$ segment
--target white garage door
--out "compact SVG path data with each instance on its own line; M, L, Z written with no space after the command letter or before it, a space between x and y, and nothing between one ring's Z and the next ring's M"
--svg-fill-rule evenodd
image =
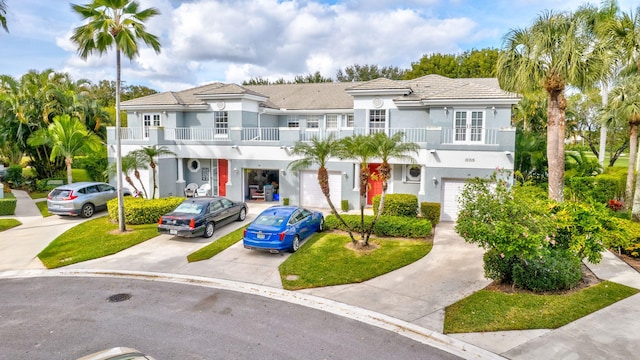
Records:
M313 171L305 171L301 173L301 202L302 206L318 208L330 208L321 190L320 186L317 179L317 172ZM331 201L337 209L340 209L341 195L341 185L342 181L341 174L329 172L329 182Z
M444 180L442 186L442 200L443 198L442 208L441 221L456 221L459 209L459 204L457 200L458 196L461 192L464 186L465 182L464 180Z

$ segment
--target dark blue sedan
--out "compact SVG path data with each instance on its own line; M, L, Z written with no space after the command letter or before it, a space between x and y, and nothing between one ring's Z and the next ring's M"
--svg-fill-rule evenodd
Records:
M158 232L162 234L168 234L183 237L190 237L201 236L208 238L212 236L216 228L233 221L244 221L247 213L247 205L243 202L235 202L223 197L200 197L196 198L189 198L184 201L173 211L160 217L158 224Z
M300 242L312 234L323 230L324 222L323 213L294 206L273 206L263 211L249 226L244 232L243 241L244 247L248 249L268 250L273 253L278 253L284 251L296 252L300 246Z

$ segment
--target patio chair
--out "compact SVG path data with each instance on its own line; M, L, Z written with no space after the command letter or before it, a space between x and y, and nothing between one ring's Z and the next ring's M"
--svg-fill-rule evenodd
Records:
M209 183L204 183L206 184L202 184L197 190L197 196L210 196L211 186Z
M184 190L184 192L186 197L193 197L197 196L198 184L194 183L189 183Z

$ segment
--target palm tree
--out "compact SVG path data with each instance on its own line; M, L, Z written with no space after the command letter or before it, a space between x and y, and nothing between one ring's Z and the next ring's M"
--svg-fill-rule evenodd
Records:
M335 134L330 134L326 139L322 140L315 136L311 139L311 143L301 142L297 142L291 152L292 155L301 156L301 158L293 161L287 167L294 171L306 169L315 164L319 166L318 168L317 177L321 190L327 201L330 207L332 212L346 228L353 243L356 242L349 226L336 210L330 196L329 177L326 165L330 158L337 156L338 142L335 138Z
M524 92L532 92L543 88L548 95L547 124L547 155L549 166L549 198L558 201L563 201L564 173L564 149L566 106L565 90L568 84L581 88L593 84L602 74L603 59L605 51L599 45L589 41L583 29L584 18L566 13L558 13L551 11L545 11L539 16L529 29L514 29L507 33L503 49L500 53L497 66L497 75L502 88L509 91Z
M128 154L122 158L122 170L125 181L131 186L135 194L140 193L129 175L132 169L136 166L137 158L131 155L132 154ZM111 163L105 171L104 176L108 178L114 176L117 170L115 163Z
M71 118L68 114L54 117L54 120L47 129L41 129L33 133L28 139L28 143L35 146L46 144L50 145L52 149L50 159L52 161L59 157L63 158L66 166L67 178L67 183L72 183L72 166L74 157L80 155L84 154L88 151L99 151L102 145L100 138L93 133L89 132L83 124L76 118Z
M127 58L132 59L139 53L138 40L142 41L153 48L156 53L160 52L161 46L158 37L147 32L144 23L152 17L160 14L159 10L152 8L140 10L138 2L133 0L93 0L91 4L83 5L72 4L72 9L79 14L83 20L90 20L87 24L77 27L74 31L71 40L78 45L78 54L85 60L92 52L97 51L102 54L115 45L116 59L116 156L118 203L119 210L118 215L120 231L125 231L124 214L124 202L122 188L122 163L120 129L121 125L120 114L121 66L121 51Z
M382 182L382 192L378 209L376 216L372 222L364 243L368 243L368 239L373 230L375 224L381 215L384 207L385 198L388 187L388 181L391 177L392 168L388 161L393 158L402 161L408 161L415 162L415 159L407 153L414 153L418 155L419 145L412 142L403 142L404 132L396 132L394 135L390 136L383 132L378 132L371 136L371 145L376 151L376 156L382 161L378 169L379 175Z
M7 32L9 32L7 25L6 18L6 11L7 7L6 4L6 0L0 0L0 26Z
M133 151L131 154L141 160L151 168L153 180L153 190L151 198L155 198L157 186L156 171L157 164L154 159L161 156L168 155L177 155L172 151L165 146L151 145L153 146L144 146L140 149Z
M142 169L148 169L148 165L145 159L138 154L132 153L134 154L128 154L133 160L131 162L131 166L134 172L134 175L140 184L144 194L144 197L148 199L148 194L141 178L139 170Z
M356 135L341 139L338 147L338 156L341 158L349 158L354 159L359 162L360 166L359 183L359 203L361 219L361 237L364 242L364 246L368 246L368 236L365 235L369 230L365 228L364 219L364 209L367 202L368 181L370 177L369 162L376 154L376 150L373 146L370 136L360 135Z

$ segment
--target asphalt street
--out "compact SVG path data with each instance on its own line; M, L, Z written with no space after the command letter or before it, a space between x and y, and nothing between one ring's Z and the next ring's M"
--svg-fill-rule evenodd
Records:
M118 346L133 347L159 359L365 359L373 357L380 359L459 359L453 355L385 330L361 322L303 306L244 293L190 285L118 278L84 277L38 277L0 280L0 359L14 360L25 359L33 360L72 359L103 349Z

